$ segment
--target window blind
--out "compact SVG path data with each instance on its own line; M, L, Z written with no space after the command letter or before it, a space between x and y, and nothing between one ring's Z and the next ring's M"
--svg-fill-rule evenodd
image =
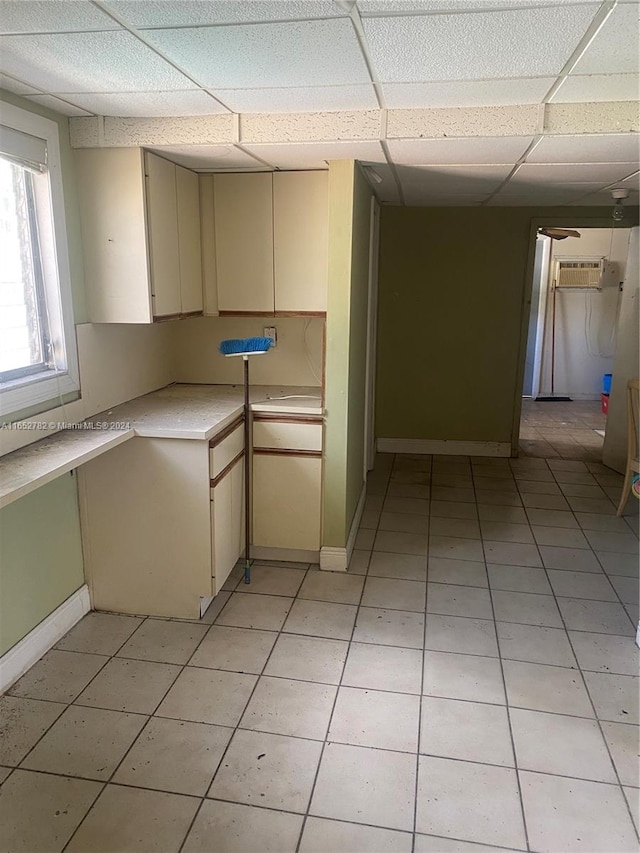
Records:
M47 147L46 140L4 125L0 124L0 157L31 171L40 172L46 171L47 165Z

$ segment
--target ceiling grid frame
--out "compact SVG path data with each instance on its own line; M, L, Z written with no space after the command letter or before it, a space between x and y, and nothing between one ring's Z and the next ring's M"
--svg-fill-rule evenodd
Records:
M584 165L595 176L612 177L602 168L608 164L630 167L620 181L567 181L564 202L562 184L552 181L544 186L563 203L573 204L577 188L584 187L584 203L593 203L621 181L631 188L631 202L638 200L638 104L633 100L556 101L565 83L578 80L585 89L592 77L603 80L601 92L613 91L605 78L623 79L625 93L631 92L635 71L628 70L630 40L627 33L626 58L614 73L601 68L603 51L598 42L609 45L618 20L616 10L624 8L623 22L633 18L639 7L638 0L589 0L566 4L558 0L497 0L493 3L467 0L456 9L421 6L417 0L406 10L389 0L387 10L368 0L335 2L333 10L324 0L310 1L306 17L289 16L285 2L272 1L283 13L270 18L266 3L257 2L262 16L243 21L229 3L221 3L233 19L196 24L170 20L155 24L127 18L126 6L106 0L83 0L83 4L114 24L97 30L98 19L87 14L80 30L44 29L43 34L83 36L99 32L126 32L185 79L190 89L96 93L93 100L104 108L136 98L158 112L146 118L135 115L105 115L89 112L91 92L50 92L9 68L0 70L5 85L14 85L27 100L76 114L69 120L74 147L144 145L179 161L187 148L194 148L188 167L203 171L215 171L326 167L326 160L348 155L371 165L385 177L383 185L405 205L409 187L411 198L438 205L447 202L442 186L447 174L451 180L451 204L463 192L463 175L474 168L485 187L487 158L473 164L469 150L490 148L492 139L530 139L510 162L510 173L489 190L477 193L471 180L463 203L485 205L514 194L522 166L539 163L533 152L552 151L547 141L565 137L565 148L547 156L551 163ZM506 20L502 13L528 11L520 20L544 20L551 9L574 7L595 9L578 42L565 38L567 52L562 67L554 70L555 81L534 101L498 103L511 83L528 82L539 90L543 77L474 77L432 80L397 85L441 87L447 98L467 98L469 106L389 107L385 87L395 85L380 74L367 35L367 21L397 18L453 18L463 23L468 15ZM285 33L288 25L348 20L354 45L367 73L367 83L315 80L312 86L269 86L270 79L261 80L247 103L259 103L263 93L281 106L259 112L234 109L225 98L240 90L202 85L201 77L156 44L150 34L159 30L225 29L274 25ZM424 163L414 159L403 165L394 154L395 141L440 141L450 151ZM168 103L188 103L189 92L211 99L218 112L163 114ZM297 91L309 103L377 102L377 110L370 107L290 110ZM572 73L594 48L599 57L585 66L591 73ZM541 182L519 183L523 195L540 193ZM35 29L17 29L16 36L36 36ZM292 12L306 12L303 2L291 2ZM535 98L535 91L516 87L517 92ZM590 136L596 147L580 144L581 138ZM482 97L498 99L494 104L475 101ZM64 0L53 0L52 6L66 7ZM207 108L193 100L193 110ZM381 187L373 188L384 203ZM434 176L432 191L426 176ZM469 50L482 49L470 41ZM596 157L582 152L597 151Z

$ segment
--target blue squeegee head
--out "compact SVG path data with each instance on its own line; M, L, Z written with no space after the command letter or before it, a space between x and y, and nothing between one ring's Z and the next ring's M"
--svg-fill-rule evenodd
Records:
M265 337L251 337L244 339L230 339L222 341L219 345L219 352L224 355L228 355L244 353L261 352L268 350L272 344L272 339Z

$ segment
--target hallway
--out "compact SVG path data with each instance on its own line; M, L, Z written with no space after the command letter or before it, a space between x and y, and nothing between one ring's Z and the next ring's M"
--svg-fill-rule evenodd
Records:
M0 700L3 844L14 853L116 853L143 849L174 853L393 853L633 851L638 845L638 650L634 643L638 595L637 505L629 503L625 518L615 518L616 476L598 463L555 459L502 459L379 455L369 481L367 501L349 573L325 573L305 564L255 564L251 586L244 585L238 567L200 623L91 612Z
M558 458L588 462L601 462L604 436L598 434L597 430L602 431L606 428L606 415L602 414L600 401L538 402L526 397L523 401L520 429L520 452L526 456L544 458Z

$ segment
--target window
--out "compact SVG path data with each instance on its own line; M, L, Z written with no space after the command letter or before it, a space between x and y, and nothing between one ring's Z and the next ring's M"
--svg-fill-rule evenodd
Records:
M0 116L0 414L4 417L38 407L39 411L55 407L79 388L76 350L71 301L70 282L59 152L57 123L4 103Z

